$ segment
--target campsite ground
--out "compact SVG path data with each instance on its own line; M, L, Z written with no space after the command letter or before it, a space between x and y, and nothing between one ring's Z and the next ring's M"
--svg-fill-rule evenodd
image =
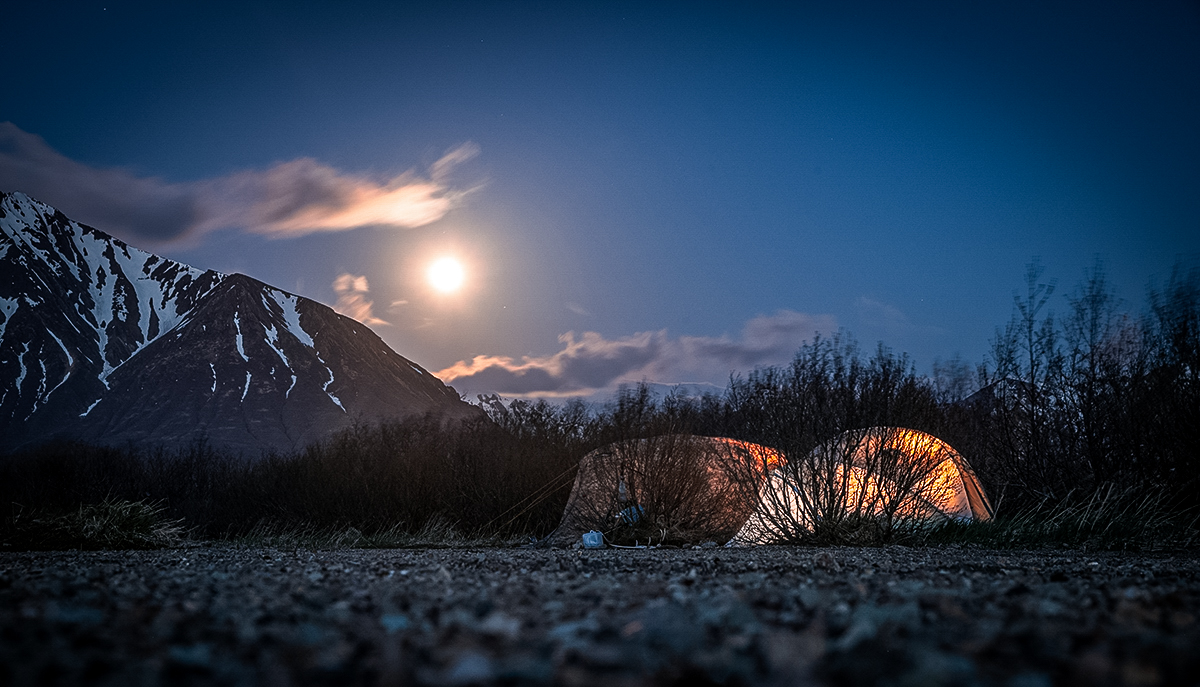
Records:
M1124 554L1075 551L1010 552L961 548L789 548L610 550L479 549L318 551L241 548L221 545L143 552L58 552L0 553L0 684L569 684L667 684L681 680L726 684L911 684L915 685L1194 684L1200 676L1200 567L1195 553Z

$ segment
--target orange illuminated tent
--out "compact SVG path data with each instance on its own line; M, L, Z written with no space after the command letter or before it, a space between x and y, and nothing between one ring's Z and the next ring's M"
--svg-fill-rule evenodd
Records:
M737 544L757 544L800 539L823 520L835 520L849 515L892 523L946 520L989 520L992 516L991 504L973 470L959 453L936 437L916 430L890 427L875 427L848 431L813 450L807 457L792 461L771 472L756 509L730 543Z
M582 460L561 521L550 541L554 545L567 545L580 541L581 534L593 530L604 532L611 542L615 536L634 537L640 535L652 541L700 539L727 539L740 530L755 507L759 490L767 473L781 463L782 455L767 447L731 439L672 434L655 437L618 442L590 452Z

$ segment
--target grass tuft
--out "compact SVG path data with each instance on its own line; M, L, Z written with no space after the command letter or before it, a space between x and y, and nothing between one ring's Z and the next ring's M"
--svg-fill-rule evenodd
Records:
M949 520L912 533L913 543L930 545L945 544L972 544L994 548L1031 548L1064 547L1110 550L1147 550L1189 548L1200 543L1200 519L1195 514L1176 508L1162 492L1142 493L1130 488L1122 489L1110 484L1080 501L1046 502L1007 517L1002 515L990 521L957 522Z
M509 546L526 541L521 538L506 538L495 535L465 535L443 516L435 515L414 532L399 524L373 532L365 533L353 526L337 527L291 526L275 523L261 522L246 533L228 539L235 545L244 547L319 550L354 549L429 548L473 548Z
M77 510L59 513L17 510L5 521L3 541L5 548L12 550L53 550L152 549L178 546L183 543L185 532L181 520L167 518L164 506L156 502L107 499L99 503L80 505Z

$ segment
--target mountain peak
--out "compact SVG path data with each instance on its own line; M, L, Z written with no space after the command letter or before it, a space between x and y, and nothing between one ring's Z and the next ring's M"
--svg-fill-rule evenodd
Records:
M270 286L247 275L201 270L136 249L96 229L73 222L52 207L19 193L0 193L0 270L7 278L0 285L0 376L5 390L0 398L0 450L9 450L52 438L75 438L102 443L185 444L203 438L215 446L244 451L293 450L357 420L377 420L432 412L460 418L478 413L428 372L394 352L371 330L321 304Z

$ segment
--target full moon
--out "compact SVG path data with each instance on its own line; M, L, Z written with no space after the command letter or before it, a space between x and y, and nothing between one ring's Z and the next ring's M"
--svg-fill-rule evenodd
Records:
M448 293L458 290L464 281L464 271L460 262L453 258L440 258L429 266L427 276L430 283L435 289L444 293Z

